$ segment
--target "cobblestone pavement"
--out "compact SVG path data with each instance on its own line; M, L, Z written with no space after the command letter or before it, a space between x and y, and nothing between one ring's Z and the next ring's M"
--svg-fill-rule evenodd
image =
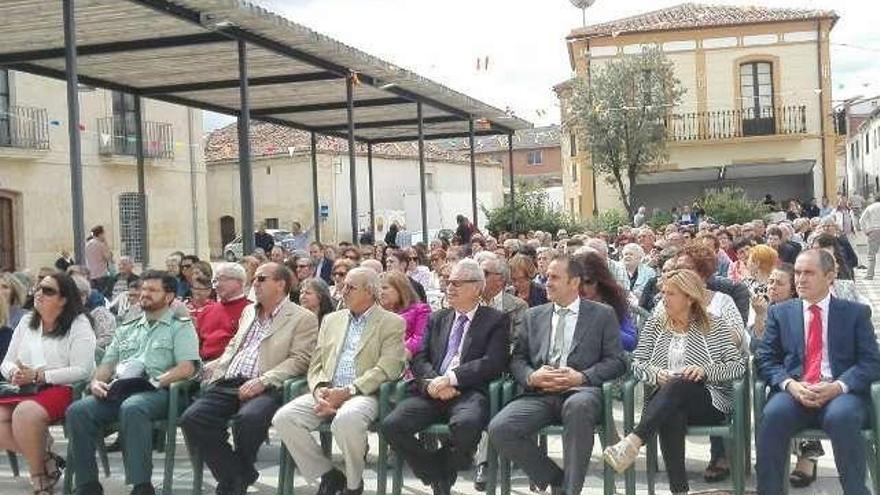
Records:
M708 439L689 439L687 441L687 466L693 494L726 494L731 486L729 481L716 484L707 484L702 479L702 472L707 464L709 456ZM261 449L257 466L260 472L259 482L248 490L250 494L265 495L276 494L280 441L272 430L269 444ZM842 493L833 459L830 443L824 442L826 454L819 462L818 481L808 488L790 490L791 495L832 495ZM186 495L191 494L192 471L182 437L178 435L176 463L174 473L174 494ZM108 495L124 495L129 493L130 487L125 486L121 455L117 453L110 453L111 476L101 480ZM6 459L0 461L0 494L30 493L26 475L18 478L13 477ZM596 444L584 490L585 495L602 495L601 462L600 449ZM872 302L873 307L880 305L880 280L864 281L864 270L857 270L856 276L858 289ZM367 494L376 490L375 457L377 450L376 438L372 435L368 470L365 474L365 487ZM431 495L431 490L416 479L407 470L404 481L403 495ZM472 481L472 473L462 473L452 492L457 495L476 495ZM514 495L530 495L528 479L517 469L513 474L512 482ZM640 495L647 493L644 458L643 454L637 462L638 483L636 492ZM154 485L159 488L162 484L162 468L165 454L155 453L154 458ZM312 495L316 487L297 475L294 488L299 494ZM57 452L65 452L66 442L59 427L52 431ZM214 493L215 484L209 471L205 469L203 493ZM548 448L557 459L561 458L561 444L558 438L550 438ZM669 494L665 476L661 474L657 479L657 494ZM874 327L880 330L880 310L874 313ZM753 474L747 480L747 488L753 492L755 479ZM864 256L865 244L863 238L857 247L860 255ZM617 493L623 493L623 481L618 479ZM621 420L621 411L616 411L616 419ZM26 466L22 460L22 472L26 474ZM335 460L340 461L337 451Z

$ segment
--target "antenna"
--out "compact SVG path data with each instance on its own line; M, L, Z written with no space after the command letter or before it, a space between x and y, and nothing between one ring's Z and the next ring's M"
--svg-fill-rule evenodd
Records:
M569 0L575 7L582 10L582 23L585 28L586 26L586 9L590 7L594 4L596 0Z

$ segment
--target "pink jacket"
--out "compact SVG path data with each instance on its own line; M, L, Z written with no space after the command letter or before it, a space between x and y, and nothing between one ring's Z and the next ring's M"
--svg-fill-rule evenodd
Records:
M411 305L398 314L406 321L405 342L405 346L411 355L415 355L421 347L423 338L431 311L430 307L427 303L417 302Z

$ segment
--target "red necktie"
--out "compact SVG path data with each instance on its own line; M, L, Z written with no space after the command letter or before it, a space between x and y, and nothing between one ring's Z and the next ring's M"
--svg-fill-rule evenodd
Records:
M821 310L819 306L812 304L809 308L811 315L808 331L804 364L804 370L803 379L809 383L815 383L820 380L823 344L823 334Z

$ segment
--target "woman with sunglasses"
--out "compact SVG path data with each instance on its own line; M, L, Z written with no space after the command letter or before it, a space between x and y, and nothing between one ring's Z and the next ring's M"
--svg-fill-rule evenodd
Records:
M28 391L28 395L11 396L0 399L0 449L19 452L25 456L30 469L30 476L34 495L49 495L60 478L65 461L50 450L48 426L61 420L66 409L73 399L71 384L88 379L94 367L96 340L91 324L85 313L79 291L70 276L60 273L54 273L42 279L36 287L33 312L22 318L15 330L9 350L0 367L3 377L12 384Z
M329 290L329 294L333 302L334 308L338 310L344 308L344 302L342 290L343 284L345 277L349 271L357 266L354 262L347 258L340 258L334 262L331 273L331 277L333 284Z

